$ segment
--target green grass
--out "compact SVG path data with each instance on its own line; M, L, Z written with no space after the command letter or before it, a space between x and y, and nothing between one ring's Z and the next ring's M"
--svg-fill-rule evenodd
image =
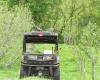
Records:
M60 55L60 68L61 76L60 74L61 80L80 80L80 75L79 66L72 53L72 51L69 46L63 45L62 44L58 46L62 49L59 51ZM0 80L19 80L19 77L20 65L15 65L17 66L13 66L12 69L0 69ZM91 63L92 62L88 61L86 63L86 78L87 80L91 80ZM95 73L95 80L100 80L100 75L99 77L100 71L100 63L99 62L100 60L98 60L97 64L96 62L95 70L96 68ZM45 79L34 77L30 77L32 78L21 79L24 80L47 80L49 79Z
M19 73L21 73L17 70L7 69L3 69L5 70L0 70L0 80L20 80L19 77ZM35 77L30 77L28 78L24 78L21 80L50 80L48 79Z

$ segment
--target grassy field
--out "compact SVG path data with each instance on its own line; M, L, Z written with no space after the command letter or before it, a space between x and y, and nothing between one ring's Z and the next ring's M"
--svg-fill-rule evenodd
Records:
M60 68L61 76L60 74L61 80L80 80L80 71L79 66L72 53L72 51L69 46L64 45L60 45L58 46L62 49L59 51L60 55ZM0 80L19 80L19 77L20 65L16 65L18 66L13 66L12 68L8 69L0 69ZM88 61L86 63L86 80L91 80L91 76L92 78L91 73L92 75L91 70L91 63L92 62ZM100 75L99 77L100 71L100 65L99 61L100 61L99 59L95 67L96 71L95 69L95 80L100 80ZM44 79L36 78L32 77L32 78L21 79L24 80L47 80L49 79Z
M2 0L0 0L0 80L20 80L19 77L20 70L20 66L22 51L22 34L25 32L30 32L30 30L33 26L35 29L35 25L37 27L39 26L35 24L35 22L33 18L34 15L31 15L31 10L30 12L29 7L21 6L15 6L14 9L15 10L11 9L11 12L8 8L8 4L5 3L7 3L6 0ZM80 77L80 67L78 62L77 61L77 55L76 57L73 50L69 47L73 47L72 46L61 44L60 43L59 48L61 48L60 52L59 50L60 56L60 74L61 80L81 80ZM66 32L67 30L67 24L65 30L63 34L66 34L67 37L67 33L70 35L68 35L70 39L70 36L72 35L73 40L74 38L74 32L76 37L77 31L76 33L78 27L76 27L78 23L79 24L85 22L84 24L86 24L87 21L84 21L85 19L84 20L85 17L80 15L77 18L77 20L75 16L75 24L77 22L78 22L75 26L75 28L72 27L74 27L74 23L73 25L71 24L72 28L72 30L73 31L69 32L69 28L71 27L68 27L68 32ZM91 26L94 27L93 29L93 32L95 32L95 29L96 29L99 31L97 31L98 33L100 32L98 29L93 26L95 26L98 24L93 25L90 20L89 25L89 26L84 27L86 30L82 28L83 30L84 35L86 35L86 40L87 40L87 37L89 37L89 41L86 41L86 42L86 45L88 42L93 43L90 41L94 41L95 38L97 36L95 33L92 34L96 36L95 37L90 36L92 29L90 26ZM85 54L84 57L85 57L86 67L86 80L92 80L92 69L91 65L92 65L91 61ZM100 53L99 53L97 61L95 68L95 80L100 80L100 57ZM58 20L55 28L59 28L57 30L58 32L59 30L63 24L62 21L63 21L63 17L62 16L61 20ZM21 79L24 80L49 80L47 79L40 78L34 77L30 77L32 78ZM43 46L39 46L39 47L40 52L43 48ZM96 14L92 16L96 18L97 15L97 17L100 16ZM53 23L50 18L50 24L54 24ZM97 19L92 18L94 19L93 24ZM96 40L99 44L99 37L97 37L98 39L98 41ZM47 20L48 21L49 21L48 16L47 19L45 18L43 18ZM64 16L71 15L66 13L64 13L67 14ZM87 20L88 18L88 16L86 14L86 18ZM49 25L47 21L46 24L46 25L50 26ZM68 13L69 13L69 5L68 7ZM98 10L94 9L94 11L98 11L99 9ZM86 8L88 14L88 10L86 6ZM81 10L81 6L80 8L79 12ZM67 12L66 9L65 10L64 8L65 12ZM66 23L69 25L70 23ZM44 47L45 49L48 47ZM9 0L7 0L7 1L11 1ZM73 20L74 18L74 17L72 18ZM66 18L64 18L64 19L68 19ZM53 20L54 22L56 21L54 20ZM65 22L67 21L65 20L64 20ZM41 24L39 25L40 27L41 25ZM77 32L80 33L80 32L81 31ZM92 38L94 39L92 40L91 40ZM87 6L87 1L86 4ZM84 13L83 11L82 14ZM43 24L44 26L44 21ZM52 26L51 29L52 31ZM83 37L82 40L84 37L83 35ZM47 12L46 14L48 14ZM74 15L76 16L76 14ZM44 17L46 17L45 15ZM79 19L79 23L78 21ZM70 22L69 20L68 22ZM99 27L99 25L97 26ZM50 29L49 27L48 28L49 29ZM56 31L55 29L54 31ZM69 34L70 32L71 34ZM11 0L12 1L14 0ZM90 5L90 2L89 3ZM82 5L83 7L83 4ZM58 26L59 24L59 27ZM90 28L87 28L88 27ZM91 53L90 54L91 56ZM8 66L9 65L11 66Z

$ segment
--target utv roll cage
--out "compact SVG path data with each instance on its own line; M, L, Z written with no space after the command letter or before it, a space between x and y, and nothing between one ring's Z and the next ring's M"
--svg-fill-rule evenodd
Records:
M57 33L43 32L32 32L30 33L24 33L23 40L23 53L26 52L26 43L44 43L55 44L57 51L58 49L58 34Z

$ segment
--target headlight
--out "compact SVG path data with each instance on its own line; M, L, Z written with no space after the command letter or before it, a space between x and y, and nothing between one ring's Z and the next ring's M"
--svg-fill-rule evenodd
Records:
M57 63L59 63L60 59L59 60L59 56L57 56Z
M22 62L27 63L27 56L24 56L23 54L22 58Z
M37 60L37 56L29 56L28 59L31 60Z

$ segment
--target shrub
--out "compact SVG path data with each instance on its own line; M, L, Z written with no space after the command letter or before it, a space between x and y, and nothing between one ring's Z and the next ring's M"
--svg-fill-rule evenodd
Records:
M31 13L28 8L27 6L16 6L15 5L14 10L9 11L6 4L6 6L1 5L3 6L0 6L0 66L7 66L7 67L16 62L16 60L20 60L19 57L21 52L22 42L21 44L22 36L23 32L27 32L30 31L31 27L35 26L34 25L31 15Z

